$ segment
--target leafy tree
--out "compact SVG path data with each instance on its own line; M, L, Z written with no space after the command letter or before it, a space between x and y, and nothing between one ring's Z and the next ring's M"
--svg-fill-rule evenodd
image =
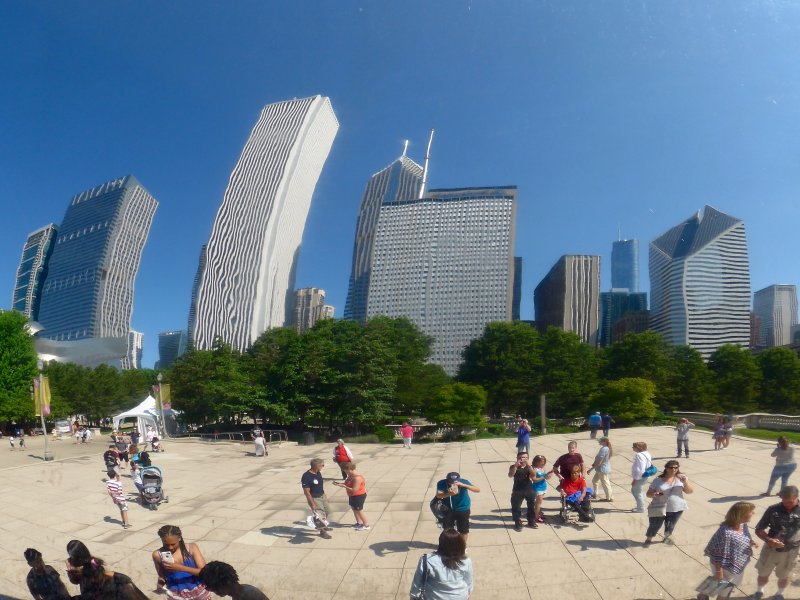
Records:
M33 379L37 376L37 357L31 336L27 329L27 318L17 311L2 311L0 315L0 420L21 420L33 418L34 408L30 392Z
M757 400L761 374L755 359L749 350L730 344L726 344L717 349L709 358L708 365L712 372L716 375L717 387L717 403L722 411L743 413L752 412L757 409Z
M72 363L60 363L51 361L46 364L44 373L48 376L50 382L52 415L56 418L61 418L81 414L86 414L92 403L92 396L90 386L91 369Z
M594 398L594 402L606 409L619 422L632 422L642 419L652 419L657 415L658 409L653 400L655 393L655 385L649 380L642 378L623 378L607 382Z
M251 361L247 362L251 380L255 385L253 392L253 405L254 411L274 423L287 424L299 419L304 422L306 414L311 407L311 402L302 387L304 381L303 368L304 362L302 341L294 328L276 328L264 332L256 341L250 350Z
M550 412L561 417L584 415L588 409L587 400L596 391L598 384L598 362L595 349L582 341L578 335L550 326L539 338L539 353L541 358L540 391L547 395ZM537 403L528 407L527 414L535 413Z
M668 410L717 411L716 392L714 376L706 364L700 352L686 345L680 345L669 348L668 353L670 365L665 382L656 391L656 401L662 410Z
M658 389L667 379L670 367L668 348L660 334L650 331L641 333L629 333L620 341L605 349L603 353L603 364L601 372L602 377L609 381L629 377L645 378L653 382Z
M761 409L787 414L795 414L800 407L800 357L788 348L782 347L774 347L763 351L755 357L762 376L760 389L759 404Z
M119 385L120 381L119 370L107 365L99 365L90 372L88 386L89 390L90 402L80 411L93 421L106 417L123 407L126 403Z
M461 383L454 383L443 386L425 408L425 416L432 421L441 424L478 427L485 423L483 414L488 398L486 391L480 386Z
M536 401L536 392L542 367L538 332L527 324L519 322L507 323L501 322L487 324L481 337L474 340L465 348L463 355L464 359L459 372L459 381L482 386L488 395L488 411L497 417L502 413L520 414L529 411Z

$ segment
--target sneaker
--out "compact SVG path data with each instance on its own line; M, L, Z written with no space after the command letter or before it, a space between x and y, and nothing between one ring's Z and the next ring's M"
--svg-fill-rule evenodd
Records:
M663 543L670 545L674 545L675 543L671 536L665 536L663 541L665 542Z
M545 518L541 515L539 515L536 520L539 523L545 523Z
M757 591L750 597L750 600L760 600L763 598L764 594L763 592Z
M362 525L361 529L360 527L359 530L360 531L368 531L372 528L368 525Z
M354 525L354 529L357 530L357 531L362 529L364 527L359 523L358 523Z
M772 598L772 600L785 600L784 595L779 593L776 593Z
M644 546L650 546L652 542L652 539L650 538L646 538L645 543L644 541Z
M517 520L514 524L514 530L518 532L522 531L523 530L523 526L522 521Z
M534 521L529 521L528 523L528 527L531 528L536 529L538 528L538 524Z

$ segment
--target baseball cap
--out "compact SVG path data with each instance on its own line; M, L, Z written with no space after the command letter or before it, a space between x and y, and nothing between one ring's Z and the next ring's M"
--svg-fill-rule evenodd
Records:
M451 472L447 474L447 481L452 484L460 479L460 474L457 472Z

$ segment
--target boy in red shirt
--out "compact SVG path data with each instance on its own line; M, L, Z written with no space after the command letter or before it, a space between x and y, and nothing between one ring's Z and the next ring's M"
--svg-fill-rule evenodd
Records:
M587 485L585 480L582 475L582 470L580 465L575 465L570 473L570 478L562 481L559 487L560 495L568 502L577 508L581 521L590 522L594 520L592 511L590 498L587 492Z

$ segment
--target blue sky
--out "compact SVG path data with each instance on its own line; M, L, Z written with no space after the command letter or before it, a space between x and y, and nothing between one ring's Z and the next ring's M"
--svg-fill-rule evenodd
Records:
M618 232L641 240L643 287L647 291L647 243L707 203L746 221L754 291L772 283L800 283L797 234L800 212L800 4L786 1L573 2L569 1L227 2L0 2L0 197L6 222L0 242L0 307L9 307L20 254L27 233L49 222L60 223L72 194L132 172L160 202L137 279L133 327L145 333L145 367L157 360L156 333L185 327L199 248L206 240L231 171L263 104L320 93L330 97L341 126L316 190L303 241L296 286L324 287L339 317L343 314L358 206L366 180L400 154L404 138L411 139L409 155L421 163L429 128L436 128L429 179L430 188L517 184L519 191L516 254L524 258L522 317L533 318L532 290L562 253L601 254L604 290L610 286L610 250Z

